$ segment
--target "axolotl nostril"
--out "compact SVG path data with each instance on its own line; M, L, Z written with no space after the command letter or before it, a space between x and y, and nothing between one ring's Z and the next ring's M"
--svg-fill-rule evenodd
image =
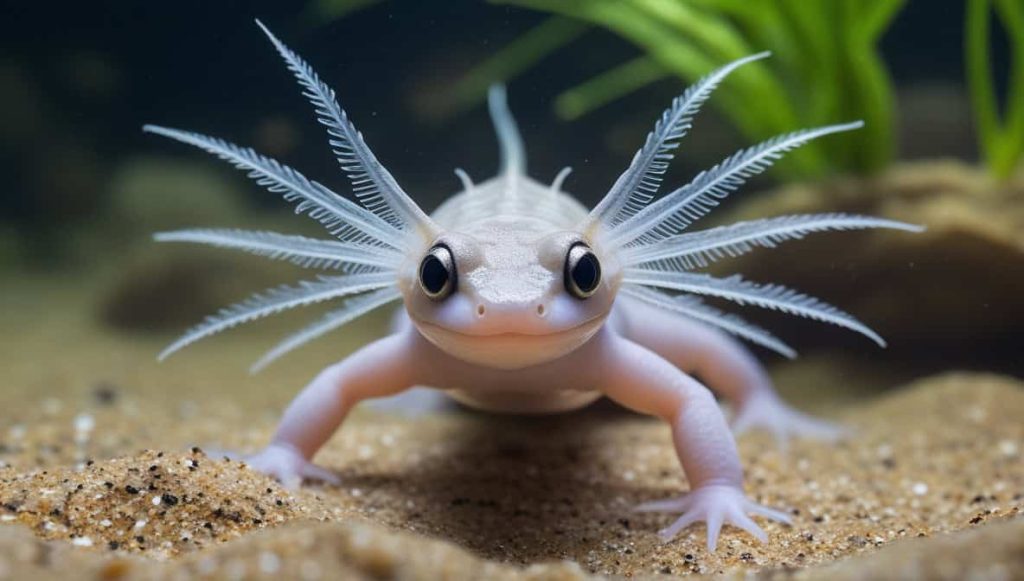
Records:
M332 275L263 293L208 318L165 350L161 358L214 333L291 308L336 299L342 304L312 325L287 338L256 363L255 368L374 309L401 300L406 320L392 335L373 342L321 372L289 406L269 446L247 460L253 467L295 486L305 477L336 482L336 475L311 461L356 403L427 385L443 390L465 403L489 410L545 413L580 408L602 396L667 422L691 491L681 497L643 504L637 509L681 514L662 534L667 540L692 523L707 522L707 548L714 550L723 524L734 525L765 541L766 535L750 515L788 522L787 514L749 501L743 490L743 473L732 432L709 387L737 405L733 429L766 428L778 435L836 437L840 428L794 411L777 396L763 367L730 336L738 336L791 358L795 351L767 331L701 302L701 295L772 309L847 327L885 345L878 335L843 311L783 286L755 284L737 277L718 278L695 271L711 262L821 231L878 228L919 231L917 226L879 218L841 214L782 216L691 232L688 228L750 177L762 171L788 151L816 138L860 127L858 122L790 133L734 154L682 187L657 195L673 152L702 103L733 70L767 56L766 52L739 60L710 73L671 102L628 167L591 211L562 190L565 170L548 186L526 175L525 152L501 87L491 89L489 105L500 143L501 169L497 176L476 185L459 169L463 189L428 216L379 162L313 69L260 24L312 103L342 169L351 182L356 202L253 150L199 134L155 126L145 130L199 147L229 162L321 223L331 236L329 240L242 230L188 230L157 234L157 240L209 244L291 261L301 266L334 271Z

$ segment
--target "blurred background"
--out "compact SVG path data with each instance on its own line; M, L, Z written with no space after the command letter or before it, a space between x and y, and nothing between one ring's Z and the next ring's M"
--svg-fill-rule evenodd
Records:
M298 89L252 18L259 18L318 69L384 164L427 211L460 187L451 169L461 166L480 182L497 168L497 147L482 101L488 83L504 81L527 145L530 175L546 183L566 164L575 168L565 187L590 205L606 192L671 98L710 69L751 53L771 49L773 58L736 74L720 88L683 143L666 183L673 188L736 150L779 133L822 124L865 118L867 128L804 148L733 197L709 223L795 212L857 211L927 224L928 234L827 234L715 268L793 286L843 307L891 339L891 349L882 352L857 336L791 318L749 313L807 355L795 364L764 354L781 383L816 390L841 381L852 397L944 369L982 369L1024 375L1020 346L1024 336L1024 236L1024 6L1017 0L781 0L776 2L723 0L512 0L508 1L312 0L308 2L16 3L4 7L0 27L0 288L0 340L10 393L149 381L196 391L214 374L223 384L278 385L273 401L286 398L302 378L383 329L386 313L348 328L283 361L260 380L247 380L244 365L303 315L291 314L191 349L159 368L153 360L161 345L202 317L257 290L308 274L286 265L214 250L160 247L151 241L153 231L193 226L255 227L316 235L315 225L229 167L198 152L141 132L144 122L186 128L251 146L344 193L348 187Z

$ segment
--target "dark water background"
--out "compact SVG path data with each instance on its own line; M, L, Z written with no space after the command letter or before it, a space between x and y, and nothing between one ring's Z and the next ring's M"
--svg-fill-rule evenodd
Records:
M151 122L197 130L259 148L344 191L344 184L309 110L273 50L251 20L257 16L304 57L338 90L340 99L383 162L427 209L458 187L451 168L463 167L478 179L485 179L496 166L495 143L482 105L442 118L432 108L450 83L547 16L533 11L484 3L398 0L377 5L332 22L313 23L302 2L173 2L6 3L0 23L0 175L0 227L21 239L29 266L46 266L62 259L60 232L104 213L109 176L124 159L141 154L199 157L194 151L140 133L141 124ZM560 121L552 112L551 101L559 92L639 53L635 47L605 31L593 29L572 45L540 63L510 85L512 105L526 136L533 175L548 179L566 164L577 169L567 187L589 202L601 195L624 165L659 111L682 86L678 80L663 81L573 122ZM962 64L963 2L955 0L910 1L883 40L882 49L903 100L901 156L975 156ZM689 137L672 175L679 181L743 143L711 114ZM1005 70L1006 43L996 37L996 71ZM928 93L942 104L922 111L912 101ZM258 205L279 203L253 186L251 200ZM928 138L915 138L914 127L927 127Z
M288 205L202 152L140 131L145 122L189 129L252 146L345 194L349 188L296 84L252 19L261 18L280 38L307 59L326 80L382 162L428 212L460 186L451 170L459 166L480 182L497 168L497 145L483 104L452 110L452 86L469 71L549 17L543 13L484 2L390 0L329 22L310 18L307 2L175 2L7 3L0 18L0 279L16 283L43 276L42 289L82 283L95 291L86 308L104 330L175 334L222 306L283 278L281 266L190 247L170 250L151 242L152 231L193 226L254 227L319 235L314 223L289 215ZM797 253L782 257L793 269L761 278L790 284L858 313L852 299L892 301L909 314L900 330L879 329L895 339L884 359L872 344L843 331L788 317L754 314L752 320L776 323L807 350L827 347L882 366L915 361L899 379L946 369L980 369L1024 373L1018 351L1021 325L991 316L1024 281L1017 265L996 276L981 275L970 255L946 276L943 250L931 252L934 279L905 275L908 285L883 287L891 277L874 265L845 262L838 240L835 256L804 280L791 271L810 272ZM552 101L561 92L640 54L635 46L603 29L594 28L509 82L510 100L526 142L531 176L547 182L566 164L575 168L565 188L592 205L621 172L663 108L685 85L675 78L657 82L571 122L556 117ZM909 0L879 45L895 86L897 160L952 158L973 164L979 159L963 65L963 0ZM665 183L674 186L750 142L707 106L684 143ZM959 277L981 292L954 297L955 317L946 325L944 311L914 317L915 295L962 292L950 283ZM999 26L993 22L993 66L1000 95L1006 84L1010 50ZM727 202L749 201L778 181L780 172L770 171ZM908 274L915 259L910 254L895 274ZM12 284L13 294L35 293ZM17 337L9 325L0 336Z

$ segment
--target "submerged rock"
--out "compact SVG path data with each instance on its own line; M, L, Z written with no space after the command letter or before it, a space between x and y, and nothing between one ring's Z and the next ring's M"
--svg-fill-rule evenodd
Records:
M291 274L294 279L296 268L289 265L218 249L191 247L172 247L147 241L148 246L136 249L113 276L106 292L101 295L97 308L100 320L111 327L124 330L153 331L180 331L227 306L243 299L256 292L281 283L282 274Z
M1004 183L996 182L981 170L955 161L935 161L897 165L879 177L784 187L740 205L724 221L749 220L786 214L840 212L870 214L925 225L928 232L916 235L885 230L811 235L808 240L786 243L785 248L772 252L756 251L741 258L721 261L715 268L723 272L740 272L752 280L777 282L813 294L855 315L888 339L893 347L885 357L930 359L935 368L985 365L1017 372L1023 371L1018 352L1008 346L1024 340L1024 237L1024 173ZM814 338L796 343L820 345L823 334L815 327Z
M241 189L246 183L228 170L208 163L156 156L144 156L128 160L116 169L110 181L109 220L118 227L106 233L108 237L147 236L159 230L196 227L206 225L230 226L241 222L249 212L245 191Z

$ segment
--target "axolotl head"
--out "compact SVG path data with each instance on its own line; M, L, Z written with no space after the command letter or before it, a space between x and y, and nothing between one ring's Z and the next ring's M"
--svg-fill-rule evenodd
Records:
M566 231L544 233L510 224L492 224L467 232L448 232L436 237L415 263L411 261L402 271L400 284L410 318L423 336L444 351L467 362L502 369L516 369L557 359L586 343L600 328L609 314L617 289L617 266L599 257L600 251L578 233Z

